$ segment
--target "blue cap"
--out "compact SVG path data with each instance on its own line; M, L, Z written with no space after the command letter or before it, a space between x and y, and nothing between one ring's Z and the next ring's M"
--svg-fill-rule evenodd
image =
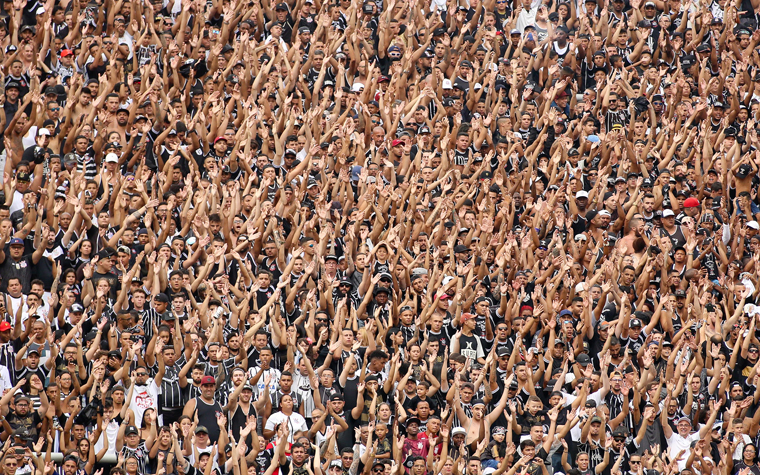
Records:
M590 135L586 137L586 140L593 143L596 143L600 142L600 138L596 135Z
M572 312L566 308L559 313L559 317L561 317L567 315L572 315Z
M12 238L9 243L11 246L15 245L19 245L23 246L24 245L24 241L22 239L18 238Z

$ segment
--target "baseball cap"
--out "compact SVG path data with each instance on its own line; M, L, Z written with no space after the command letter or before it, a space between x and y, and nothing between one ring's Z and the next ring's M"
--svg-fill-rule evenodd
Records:
M114 153L108 153L105 158L105 162L108 163L118 163L119 159L119 157Z
M215 385L215 378L212 376L205 376L201 378L201 385L209 385L207 384Z
M127 427L125 431L125 436L133 435L134 434L138 434L139 432L136 426L132 425L131 425ZM197 428L196 430L196 434L198 432Z
M10 246L18 245L23 246L24 246L24 242L22 239L13 237L15 238L11 238L10 243L9 241Z
M753 220L746 222L746 226L752 229L756 230L760 230L760 226L757 221Z
M471 319L475 318L475 315L471 313L463 313L461 316L461 320L462 322L467 321Z
M10 323L5 321L1 322L0 323L0 332L8 331L12 328Z
M689 197L684 201L683 205L685 208L698 207L699 207L700 203L697 199L693 197Z
M586 198L587 200L589 196L587 191L581 190L576 193L576 199Z
M673 211L670 209L665 209L664 211L663 209L662 216L663 218L673 216L675 216Z

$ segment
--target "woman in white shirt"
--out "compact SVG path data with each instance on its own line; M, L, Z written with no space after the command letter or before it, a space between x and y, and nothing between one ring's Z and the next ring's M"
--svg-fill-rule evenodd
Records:
M296 437L296 432L306 432L308 429L305 419L298 413L293 411L293 399L290 394L286 394L281 397L280 404L280 411L271 415L266 424L264 431L264 436L268 438L273 437L277 430L277 426L283 423L287 424L289 429L288 442L293 443Z

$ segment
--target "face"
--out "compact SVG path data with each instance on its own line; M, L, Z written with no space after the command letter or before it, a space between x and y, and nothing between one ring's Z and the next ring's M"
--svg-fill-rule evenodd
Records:
M688 435L691 430L692 426L691 425L688 421L684 420L678 422L677 427L679 434L682 436Z

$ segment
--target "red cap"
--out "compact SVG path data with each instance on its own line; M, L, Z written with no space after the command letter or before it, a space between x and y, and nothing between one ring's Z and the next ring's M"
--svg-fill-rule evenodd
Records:
M65 49L61 50L60 56L63 57L69 56L74 54L72 50L68 49Z
M215 145L218 141L223 140L227 141L227 138L223 136L219 136L215 138L214 143Z
M475 318L475 315L471 313L463 313L461 316L461 321L464 322L471 319Z
M693 197L689 197L684 201L683 206L686 208L695 207L699 207L700 205L699 201L695 198Z
M201 385L214 384L215 384L215 378L212 376L205 376L201 378Z
M533 311L533 307L529 305L523 305L522 307L521 305L520 312L521 312L525 310Z
M403 145L403 143L400 139L396 139L392 141L392 147L398 146L399 145Z
M11 330L11 324L5 321L1 322L0 323L0 332L7 331Z

